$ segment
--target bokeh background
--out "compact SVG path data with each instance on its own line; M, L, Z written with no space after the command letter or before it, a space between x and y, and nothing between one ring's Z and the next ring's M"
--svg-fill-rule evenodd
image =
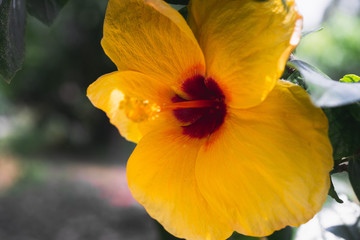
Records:
M26 31L26 49L23 67L10 84L0 80L0 240L144 240L175 239L166 233L131 196L126 183L126 162L135 146L122 138L115 127L111 125L103 112L93 107L86 97L86 88L101 75L115 70L115 66L105 55L100 45L102 34L102 27L107 1L103 0L69 0L58 16L53 24L49 27L30 15L27 16ZM311 63L336 80L349 73L360 75L360 0L298 0L299 7L304 16L305 22L304 31L309 32L324 27L321 31L305 36L295 53L296 57ZM297 229L283 239L309 240L314 239L359 239L358 230L360 212L359 203L347 181L346 173L335 174L335 187L344 201L341 205L329 199L322 212L311 221ZM245 239L235 234L232 239ZM344 226L340 229L335 227Z

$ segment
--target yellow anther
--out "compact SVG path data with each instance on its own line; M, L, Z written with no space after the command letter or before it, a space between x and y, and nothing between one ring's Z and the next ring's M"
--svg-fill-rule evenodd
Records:
M119 105L119 109L123 110L128 118L133 121L136 122L140 122L156 118L157 117L157 113L160 112L160 107L156 104L152 103L147 100L140 100L136 98L132 98L125 96L123 100L121 101Z

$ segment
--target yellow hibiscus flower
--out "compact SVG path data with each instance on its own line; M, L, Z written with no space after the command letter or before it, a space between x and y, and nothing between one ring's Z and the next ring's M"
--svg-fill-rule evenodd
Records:
M110 0L106 12L102 45L106 53L117 66L118 71L102 76L88 88L88 97L95 106L106 112L111 121L125 138L138 144L127 164L128 183L132 193L152 217L158 220L169 232L178 237L194 240L223 240L230 236L234 230L243 234L255 236L265 236L288 225L297 226L311 219L321 208L326 198L329 187L329 172L333 166L332 149L327 135L328 127L327 119L321 110L313 106L306 92L296 85L279 80L290 53L299 42L301 27L301 16L297 13L294 0L263 0L192 0L189 5L188 24L179 13L161 0Z

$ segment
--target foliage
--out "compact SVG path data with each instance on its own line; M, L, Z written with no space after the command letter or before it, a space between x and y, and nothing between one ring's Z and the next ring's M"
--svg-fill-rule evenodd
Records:
M86 98L86 87L103 73L112 71L116 68L106 56L101 48L100 43L102 36L103 15L106 7L106 1L89 0L85 2L81 0L68 1L67 6L50 28L34 17L28 16L26 34L26 51L23 69L17 73L10 85L0 80L0 152L11 151L23 156L53 152L59 152L71 154L95 155L113 148L113 137L116 133L114 128L106 122L106 115L95 110ZM118 137L118 147L114 148L119 152L117 157L105 157L104 161L115 161L125 162L133 149L133 145ZM1 120L6 118L7 125Z
M51 25L54 20L63 6L66 4L67 0L29 0L25 1L9 0L4 0L0 2L0 78L2 77L6 82L10 83L11 79L14 77L16 72L21 68L24 56L25 44L25 39L26 11L31 15L35 17L47 25Z
M24 55L24 45L25 23L26 16L25 5L24 1L6 0L0 1L0 78L2 77L5 81L9 82L13 78L15 74L21 67L23 61Z
M275 232L271 235L266 238L269 240L278 240L285 239L283 240L290 239L288 240L292 239L293 233L293 228L288 226L289 227L285 227L285 228Z
M340 78L340 82L353 83L355 83L360 82L360 77L353 74L348 74L350 75L345 75L341 80Z
M357 240L359 235L358 224L360 222L360 218L358 218L358 219L354 224L350 225L338 225L327 228L326 230L334 234L342 239L351 240Z
M303 38L314 33L316 33L321 31L325 28L321 27L310 31L303 31L302 34L302 38Z
M298 70L302 75L312 99L314 104L320 107L336 107L345 105L353 103L360 100L360 83L353 83L351 84L344 82L335 81L331 79L326 75L316 68L305 62L298 60L292 60L288 62L288 65Z
M341 11L335 7L337 10L329 14L330 18L326 22L324 29L317 33L306 36L301 42L296 51L298 57L308 62L310 62L319 68L333 79L339 79L343 76L350 73L360 75L360 63L359 59L360 53L360 31L356 31L355 29L360 29L360 18L353 15L345 11Z
M349 160L348 166L349 178L350 182L353 187L355 193L358 199L360 199L360 158L360 153L359 153L353 157Z
M335 164L340 164L343 157L351 156L357 152L360 148L360 122L358 118L354 117L360 113L360 109L358 103L355 103L350 105L342 107L330 108L323 109L329 120L329 134L330 138L333 148L333 153Z
M332 179L331 180L330 184L331 182L330 188L328 194L330 196L337 202L339 203L343 203L343 200L340 199L336 191L335 190Z
M66 4L68 0L27 0L26 3L26 7L29 14L35 17L45 24L49 26L51 25L60 11L62 7Z
M167 3L181 5L187 5L189 2L189 0L166 0Z
M245 236L240 234L236 232L234 232L230 238L227 240L254 240L259 239L255 237Z

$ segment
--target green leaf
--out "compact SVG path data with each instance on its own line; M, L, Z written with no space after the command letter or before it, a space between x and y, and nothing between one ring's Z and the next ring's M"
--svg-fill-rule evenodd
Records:
M302 75L307 86L312 100L314 104L320 107L334 107L341 106L349 104L356 102L360 100L360 83L348 83L335 81L331 79L319 70L316 68L302 61L298 60L292 60L288 62L289 66L294 68L298 70Z
M349 177L350 182L356 195L359 201L360 197L360 154L359 154L355 156L354 157L354 158L350 160L349 161L348 171Z
M166 0L164 1L170 4L184 5L188 5L189 1L190 0Z
M10 83L11 79L15 76L15 74L21 67L24 57L24 44L25 24L26 16L25 5L25 1L21 0L2 0L0 3L0 77L4 78L6 82Z
M307 86L306 86L304 81L301 75L298 70L297 72L296 70L288 76L287 75L286 80L291 82L297 85L298 85L304 89L307 89Z
M360 235L359 229L358 228L358 224L356 224L360 221L358 219L357 222L355 224L351 225L338 225L327 228L325 229L328 231L339 237L341 237L341 239L352 240L358 240Z
M160 240L180 240L180 239L172 235L166 231L162 225L155 220L152 221L155 223L155 224L158 230Z
M247 236L237 233L238 232L234 232L231 237L226 240L256 240L260 238Z
M271 235L266 238L269 240L288 240L292 239L293 234L293 230L292 227L288 226L278 231L276 231Z
M350 75L345 75L341 80L340 78L340 82L353 83L355 83L360 82L360 77L356 75L352 74L348 74Z
M339 203L343 203L343 200L340 199L336 191L335 190L332 180L330 180L331 186L330 184L330 188L328 194L330 196L336 201Z
M321 27L313 30L307 31L302 32L302 38L303 38L314 33L316 33L321 31L325 28Z
M26 3L27 10L29 14L35 17L42 22L47 25L50 26L53 22L64 5L66 4L68 0L27 0Z
M354 155L358 151L360 147L360 120L353 116L357 113L360 115L360 108L358 104L353 104L351 105L334 108L323 109L329 121L329 135L331 143L333 147L333 157L337 164L339 164L342 158Z
M187 19L188 12L188 8L186 7L184 7L180 9L179 12L184 18L185 19Z
M354 118L355 119L360 123L360 102L357 102L357 103L350 105L349 106L349 110L351 114Z

